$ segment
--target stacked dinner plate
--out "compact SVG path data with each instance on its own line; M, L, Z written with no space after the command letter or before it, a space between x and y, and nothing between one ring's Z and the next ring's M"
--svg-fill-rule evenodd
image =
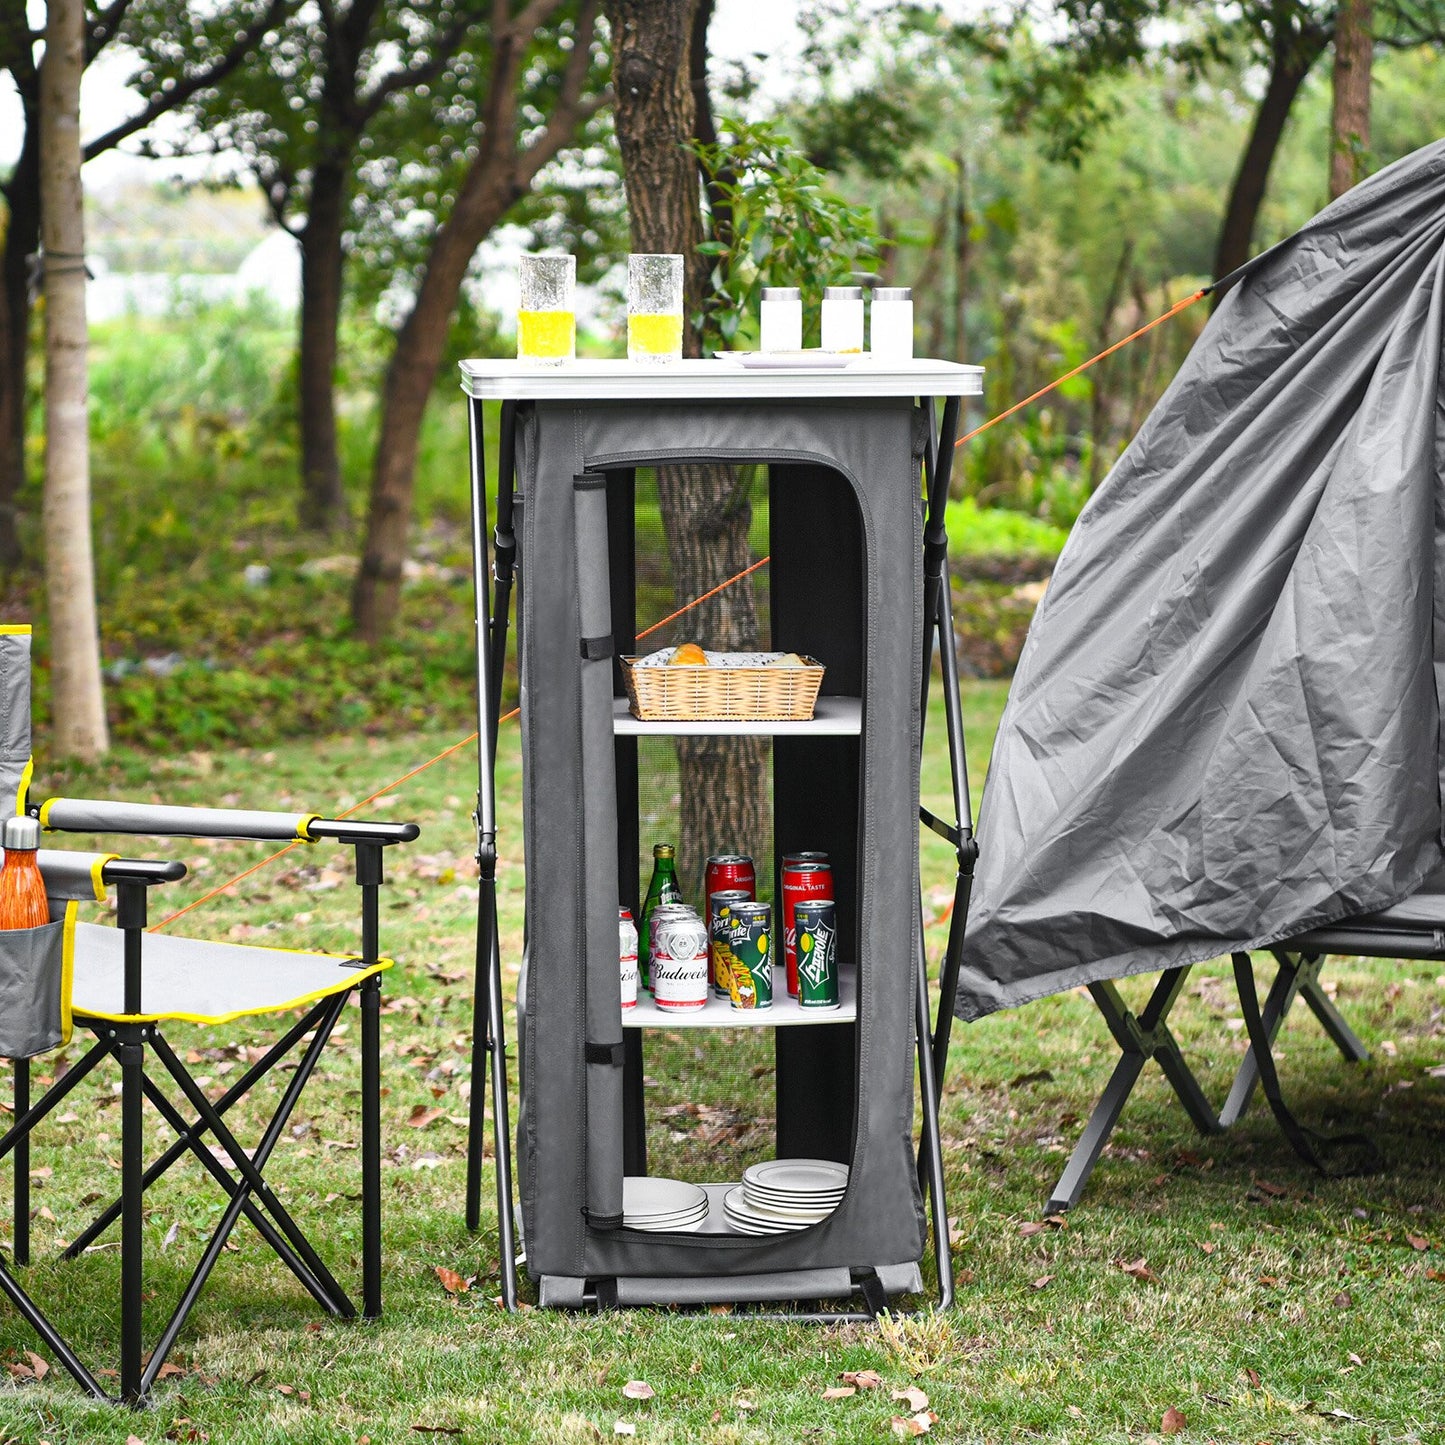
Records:
M745 1171L742 1183L724 1196L724 1210L731 1229L744 1234L765 1235L797 1231L822 1221L838 1206L847 1188L849 1167L833 1161L808 1159L778 1159L755 1165Z
M698 1229L708 1214L708 1200L705 1191L696 1185L682 1181L648 1176L629 1176L623 1180L623 1205L624 1227L650 1232L692 1232Z

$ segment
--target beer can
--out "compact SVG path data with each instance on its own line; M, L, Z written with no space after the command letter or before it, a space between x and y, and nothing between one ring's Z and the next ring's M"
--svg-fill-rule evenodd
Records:
M800 1007L806 1009L836 1009L839 1005L836 924L836 903L830 900L812 899L798 902L795 908L797 966L800 989L798 1000Z
M730 974L730 995L733 1008L739 1010L758 1010L772 1007L772 950L771 905L764 902L739 901L731 904L723 921L724 943L729 952Z
M629 908L619 907L619 960L621 995L621 1006L624 1011L636 1007L639 975L638 944L638 933Z
M829 863L810 860L795 862L785 858L782 874L783 927L787 986L790 996L797 997L799 992L796 947L795 907L798 902L813 899L833 899L832 871Z
M756 879L753 859L749 855L735 854L723 854L708 857L706 865L704 897L710 900L715 892L740 889L745 890L749 898L756 898Z
M732 888L710 893L708 920L711 956L711 971L713 992L715 996L725 999L730 997L729 977L730 972L725 941L719 933L719 927L726 909L732 904L753 899L751 891L740 888Z
M691 908L680 904L658 906L650 917L650 969L654 1003L659 1010L678 1013L701 1010L707 1003L710 953L707 927Z

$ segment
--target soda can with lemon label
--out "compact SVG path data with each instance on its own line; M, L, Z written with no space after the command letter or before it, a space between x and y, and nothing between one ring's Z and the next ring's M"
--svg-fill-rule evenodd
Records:
M751 901L753 896L751 891L741 888L727 888L710 893L708 918L711 958L712 990L715 996L721 999L730 998L731 959L726 929L731 925L731 907L738 902Z
M840 1003L836 940L836 903L830 900L798 901L795 906L796 952L799 986L799 1007L806 1009L836 1009Z
M723 923L724 943L729 952L730 972L730 995L733 1008L737 1010L756 1010L772 1007L772 950L771 906L764 902L735 901L728 906L728 917Z

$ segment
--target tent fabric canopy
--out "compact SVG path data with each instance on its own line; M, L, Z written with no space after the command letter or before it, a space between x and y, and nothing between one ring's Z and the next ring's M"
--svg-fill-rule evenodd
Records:
M1409 897L1442 861L1442 668L1445 664L1445 402L1441 383L1445 326L1445 142L1434 143L1365 181L1248 269L1222 302L1166 394L1077 521L1030 631L993 752L978 830L981 848L956 1012L969 1019L1077 986L1263 946L1330 922L1386 909Z

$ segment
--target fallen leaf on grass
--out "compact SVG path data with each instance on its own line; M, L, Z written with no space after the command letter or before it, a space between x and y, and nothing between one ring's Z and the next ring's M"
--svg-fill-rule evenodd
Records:
M1354 1366L1363 1366L1364 1361L1361 1356L1354 1352L1348 1352L1348 1358Z
M435 1267L435 1273L442 1286L447 1293L454 1295L469 1291L474 1277L464 1277L458 1272L445 1266L439 1265Z
M1252 1186L1265 1194L1276 1198L1285 1196L1288 1192L1286 1188L1263 1179L1255 1178Z
M1186 1427L1187 1421L1183 1413L1173 1407L1169 1407L1164 1413L1161 1420L1161 1432L1166 1435L1180 1434Z
M1062 1229L1068 1226L1066 1217L1060 1214L1051 1214L1038 1221L1027 1221L1019 1225L1018 1231L1021 1236L1027 1238L1043 1232L1048 1229Z
M1031 1288L1036 1291L1044 1289L1056 1277L1051 1274L1045 1274L1032 1281Z
M882 1377L876 1370L866 1369L861 1371L851 1372L844 1372L839 1376L844 1382L866 1390L878 1388L884 1383Z
M1339 1309L1347 1309L1352 1307L1353 1301L1351 1294L1346 1291L1340 1291L1333 1297L1331 1302L1333 1306Z
M851 1397L857 1393L857 1386L834 1386L823 1390L821 1398L825 1400L834 1400Z
M1133 1278L1146 1282L1157 1282L1159 1278L1157 1273L1148 1268L1145 1257L1140 1257L1132 1261L1116 1261L1117 1267L1123 1272Z
M49 1363L30 1349L24 1352L36 1380L41 1380L47 1375L50 1369Z
M1205 1241L1200 1243L1199 1248L1207 1255L1211 1255L1216 1251L1218 1247L1216 1243L1211 1241Z
M433 1123L443 1115L444 1109L417 1104L406 1121L407 1126L418 1129L424 1128Z
M1434 1281L1445 1281L1445 1273L1432 1267L1427 1267L1424 1273L1426 1279Z
M1252 1368L1247 1368L1243 1371L1251 1387L1255 1389L1261 1388L1261 1378L1257 1371Z
M1278 1287L1281 1282L1280 1277L1269 1275L1259 1275L1257 1282L1260 1284L1269 1287Z
M656 1392L648 1383L642 1380L629 1380L623 1387L622 1392L627 1399L646 1400L654 1398Z
M910 1411L916 1413L926 1410L929 1404L928 1396L916 1386L911 1386L900 1390L896 1390L891 1393L891 1400L906 1404Z
M921 1411L911 1416L891 1416L890 1425L894 1434L903 1438L917 1437L930 1432L933 1423L939 1418L933 1411Z
M1424 1252L1430 1250L1430 1244L1428 1239L1424 1237L1407 1233L1406 1240L1412 1249L1418 1252Z

